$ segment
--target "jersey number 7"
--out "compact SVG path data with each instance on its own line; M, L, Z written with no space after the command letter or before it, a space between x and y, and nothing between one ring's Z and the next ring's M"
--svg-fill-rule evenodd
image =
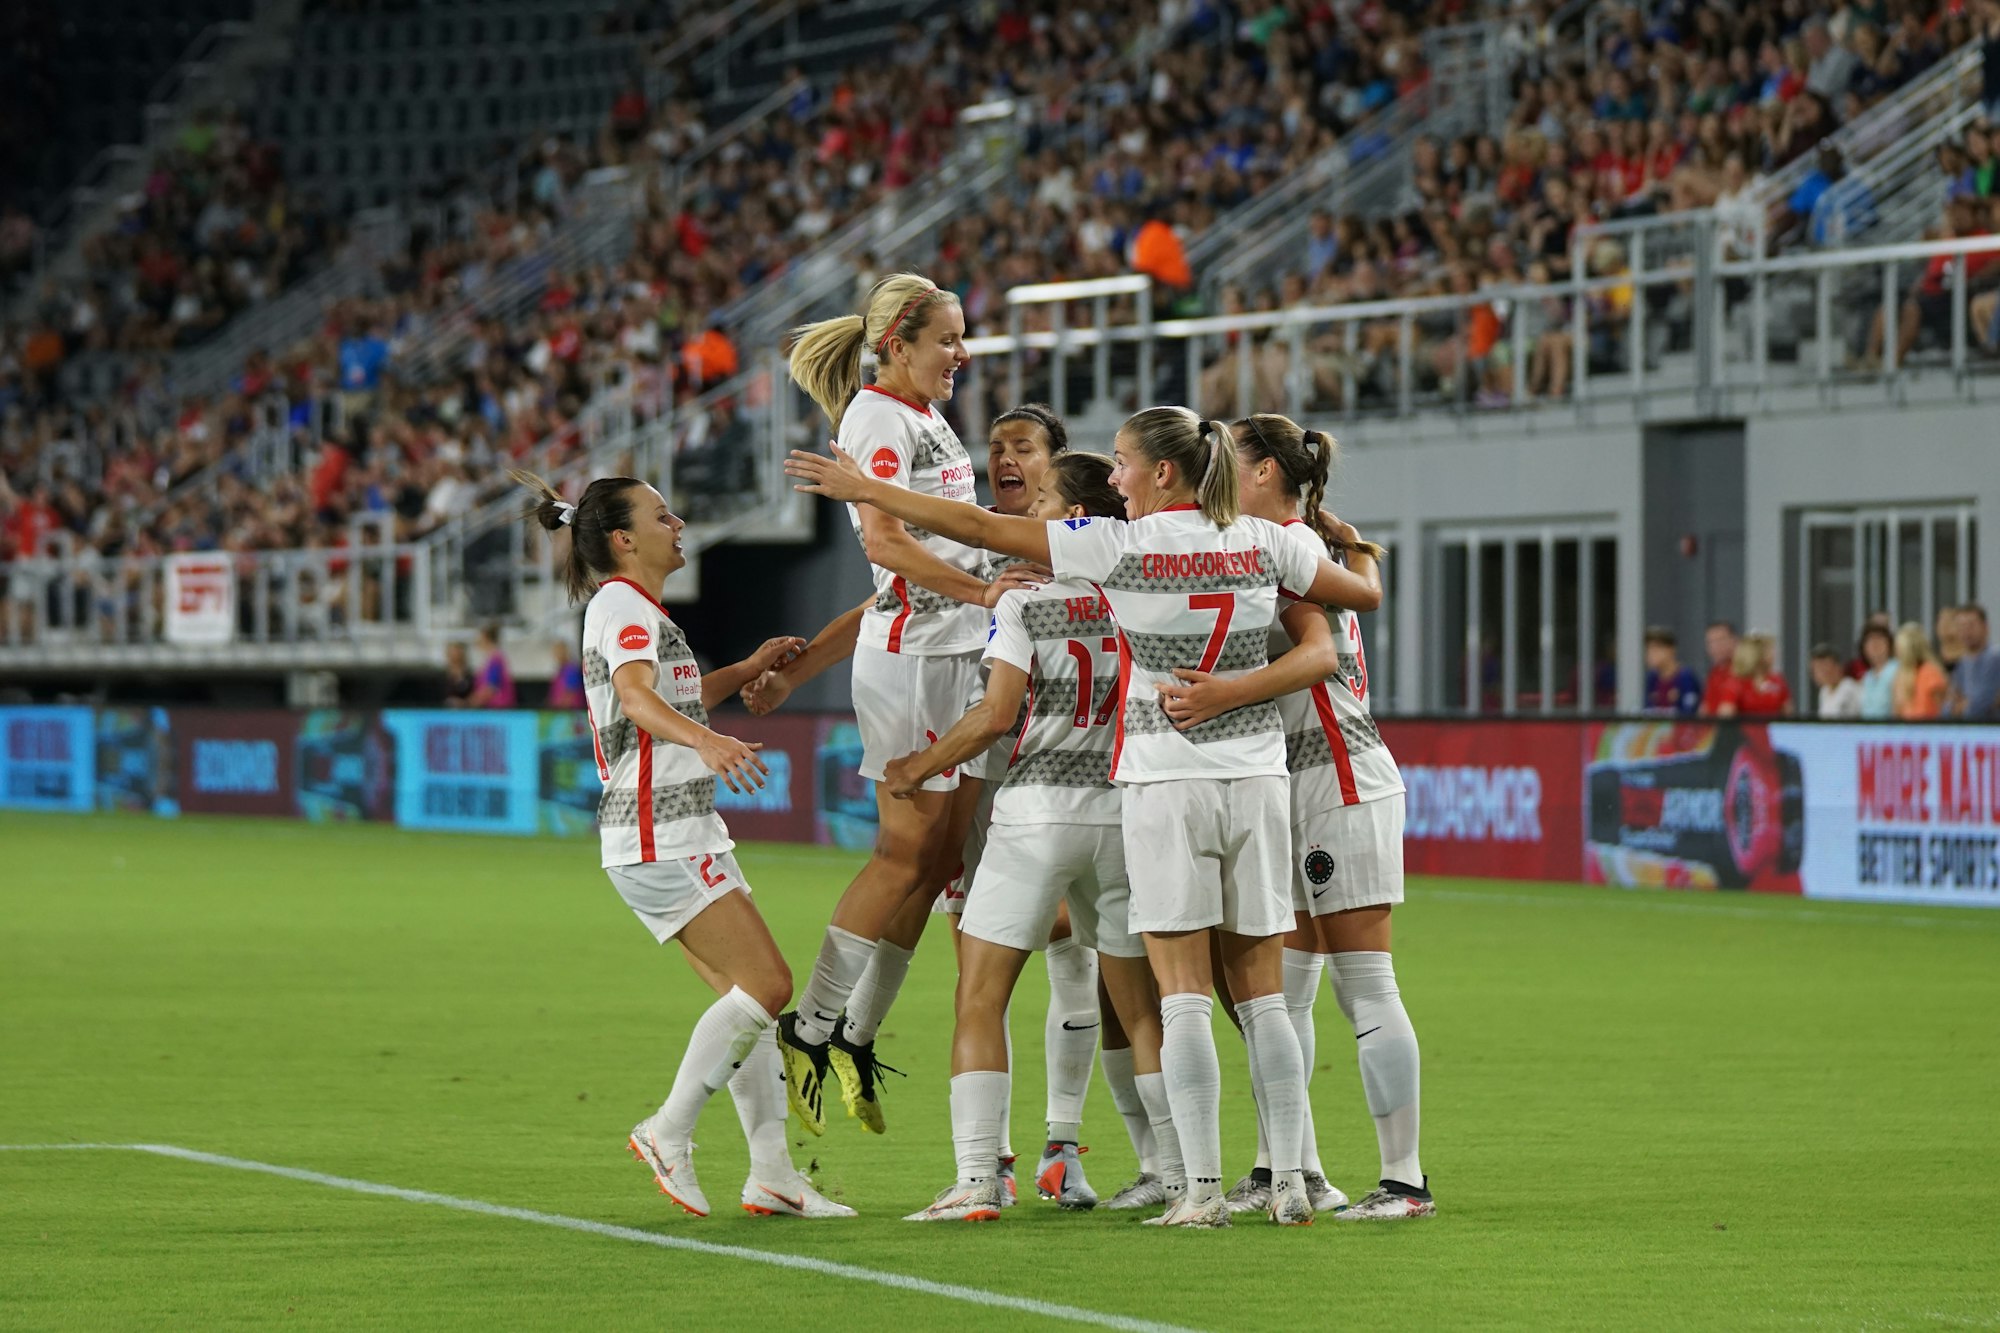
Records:
M1196 670L1205 673L1213 671L1226 643L1235 603L1235 594L1226 592L1190 595L1187 602L1191 610L1213 610L1216 614L1215 623Z
M1107 725L1116 711L1118 701L1117 679L1113 678L1102 702L1093 712L1092 705L1095 696L1092 652L1082 641L1072 639L1067 641L1067 648L1076 663L1078 674L1077 697L1072 725L1077 728ZM1117 651L1117 638L1107 635L1102 641L1102 652L1113 653Z

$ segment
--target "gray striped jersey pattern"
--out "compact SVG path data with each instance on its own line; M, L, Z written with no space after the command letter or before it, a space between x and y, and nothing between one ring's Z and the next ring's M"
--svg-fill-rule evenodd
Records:
M1334 762L1330 745L1323 729L1316 726L1286 734L1287 770L1294 772L1330 765ZM1350 755L1380 748L1384 744L1372 720L1364 717L1341 717L1338 722L1342 738Z
M1126 636L1135 665L1150 671L1170 672L1177 667L1193 668L1198 665L1211 637L1207 634L1172 635L1148 633L1127 629ZM1265 628L1231 631L1226 637L1212 671L1249 670L1264 666L1268 661L1269 633Z
M715 778L707 777L676 785L655 788L652 795L652 817L655 825L704 816L715 811ZM599 824L611 827L633 827L639 823L637 794L633 792L607 790L600 799L598 810Z

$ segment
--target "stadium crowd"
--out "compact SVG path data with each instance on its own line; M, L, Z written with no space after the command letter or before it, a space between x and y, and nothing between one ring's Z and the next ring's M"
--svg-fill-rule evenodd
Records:
M288 199L271 155L229 114L204 119L170 149L114 234L92 241L90 278L46 297L0 346L0 558L38 550L49 537L108 556L178 550L339 546L362 518L405 540L462 513L514 462L554 468L580 446L579 412L608 378L627 379L643 411L693 401L740 369L740 351L714 315L942 157L963 106L1013 96L1032 109L1018 178L988 207L947 226L934 269L977 327L996 325L1008 286L1143 271L1189 310L1198 299L1185 251L1221 213L1355 133L1369 115L1426 87L1424 29L1473 16L1461 7L1286 0L1232 14L1204 0L1147 15L1114 5L1014 7L905 31L894 55L817 87L792 70L783 112L711 150L700 106L683 98L651 106L635 85L618 98L593 144L538 139L520 146L519 194L413 239L384 265L381 297L337 303L313 338L253 354L224 393L178 397L157 359L144 358L108 402L76 403L60 390L63 360L99 348L156 351L196 340L244 303L279 289L339 239L339 222ZM1889 0L1819 12L1799 3L1630 9L1606 29L1595 61L1552 40L1544 0L1530 9L1513 113L1500 132L1416 145L1407 197L1389 218L1315 216L1299 261L1270 290L1220 292L1223 311L1443 293L1566 276L1575 228L1593 219L1708 205L1742 211L1757 181L1966 41L2000 35L2000 4ZM614 160L658 171L628 259L616 267L556 276L526 319L477 323L445 376L423 383L399 372L399 357L512 262L532 260L589 168ZM1420 325L1422 376L1496 404L1512 397L1504 302ZM1330 333L1309 345L1316 408L1338 407L1349 381L1365 396L1393 383L1396 329L1367 328L1355 356ZM744 481L738 404L721 399L692 414L679 442L692 489L727 494ZM1573 366L1568 303L1553 299L1528 312L1530 395L1562 398ZM1980 133L1951 161L1981 228L1989 225L1995 149ZM1632 287L1592 296L1590 359L1617 360ZM278 433L299 469L266 485L237 469L248 440ZM1281 408L1290 350L1276 339L1254 347L1256 407ZM1204 377L1204 410L1237 412L1235 357L1223 354ZM1825 233L1822 200L1795 196L1784 224L1810 241ZM1625 270L1617 243L1602 240L1585 259L1595 276ZM1834 162L1819 195L1845 199Z

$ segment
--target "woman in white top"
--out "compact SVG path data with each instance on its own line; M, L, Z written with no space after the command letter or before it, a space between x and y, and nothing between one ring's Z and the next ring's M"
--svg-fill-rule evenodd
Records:
M875 781L880 828L870 859L838 902L796 1010L780 1017L779 1038L793 1108L811 1133L824 1133L826 1076L836 1076L847 1111L875 1133L883 1130L872 1028L855 1030L843 1019L886 929L913 895L936 892L956 868L978 793L955 772L938 775L909 801L894 800L880 785L887 762L924 746L958 720L975 689L991 604L1012 584L984 579L985 552L948 536L914 529L881 509L854 507L849 514L872 569L877 599L861 616L852 667L854 705L864 750L860 774ZM864 314L821 321L798 330L789 363L790 376L819 406L837 431L837 448L884 487L969 503L976 493L972 461L953 430L931 404L952 398L956 373L970 363L958 298L917 274L895 274L874 284ZM864 351L877 360L874 383L861 380Z
M1311 554L1274 524L1241 515L1234 453L1227 428L1180 408L1153 408L1129 418L1115 438L1113 484L1125 498L1129 522L1081 517L1050 522L1004 516L881 483L847 458L794 453L786 466L812 492L880 507L894 516L950 538L1048 565L1056 575L1095 583L1109 601L1120 629L1121 691L1111 779L1121 787L1127 861L1148 867L1131 900L1131 927L1141 933L1161 991L1164 1089L1185 1163L1186 1182L1169 1193L1168 1226L1215 1227L1230 1223L1220 1178L1219 1071L1212 1033L1212 939L1217 943L1250 1047L1253 1080L1273 1127L1273 1220L1294 1225L1312 1220L1300 1168L1304 1070L1283 997L1282 936L1292 926L1284 733L1275 705L1258 703L1181 732L1161 708L1160 694L1181 667L1229 678L1262 668L1281 595L1366 610L1380 604L1374 563L1363 555L1350 568Z
M749 659L705 675L658 597L666 578L686 564L679 540L683 525L653 487L629 477L599 478L572 505L531 473L511 474L538 497L529 517L550 533L569 532L566 579L571 601L587 599L581 654L588 717L604 793L598 808L602 864L622 898L661 944L676 939L699 976L721 996L695 1024L669 1094L657 1113L633 1127L627 1145L652 1170L661 1191L696 1217L710 1210L693 1168L691 1136L700 1111L714 1092L728 1085L750 1147L751 1169L740 1202L752 1214L812 1217L854 1216L853 1210L822 1198L792 1166L786 1141L783 1082L774 1039L774 1021L792 994L792 976L752 901L713 798L716 776L743 793L762 787L767 773L757 748L709 729L708 710L803 645L795 638L770 639Z

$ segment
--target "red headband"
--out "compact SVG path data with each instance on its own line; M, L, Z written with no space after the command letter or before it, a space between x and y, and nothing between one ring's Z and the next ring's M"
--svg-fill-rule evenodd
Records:
M884 354L887 342L917 306L931 295L936 293L939 289L933 287L922 292L907 305L878 342L876 350L878 358Z

